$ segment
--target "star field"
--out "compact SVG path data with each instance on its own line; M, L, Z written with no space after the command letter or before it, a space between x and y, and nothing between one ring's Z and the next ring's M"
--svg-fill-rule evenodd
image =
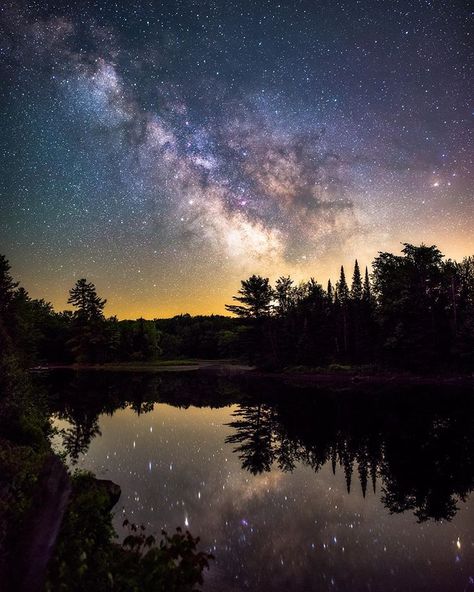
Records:
M367 265L378 250L399 250L400 242L435 243L449 256L457 258L474 253L474 209L471 130L472 16L464 3L408 2L81 2L4 2L0 8L0 63L2 115L0 197L0 246L28 291L64 308L67 291L78 277L88 277L108 299L107 312L124 317L221 312L243 277L255 272L273 277L289 273L297 279L335 277L339 264L351 265L355 257Z

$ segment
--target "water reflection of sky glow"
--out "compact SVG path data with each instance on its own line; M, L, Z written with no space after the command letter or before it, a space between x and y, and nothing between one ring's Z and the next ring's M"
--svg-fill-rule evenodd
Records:
M157 403L152 412L138 415L128 408L100 418L101 435L94 439L87 454L80 458L78 467L93 470L98 477L110 479L122 486L122 497L117 506L116 525L120 533L123 515L134 522L146 524L150 532L173 531L176 526L188 527L216 557L206 578L206 590L217 590L299 590L444 591L474 589L474 512L469 502L459 504L459 511L452 522L418 524L411 512L391 516L380 500L381 483L378 478L376 494L369 486L365 499L356 478L348 495L343 471L339 466L334 476L329 462L316 474L310 467L298 464L292 473L284 473L274 466L270 472L255 476L243 470L233 444L226 444L224 439L234 431L228 424L237 406L218 409L196 408L181 409ZM67 422L57 421L61 428Z

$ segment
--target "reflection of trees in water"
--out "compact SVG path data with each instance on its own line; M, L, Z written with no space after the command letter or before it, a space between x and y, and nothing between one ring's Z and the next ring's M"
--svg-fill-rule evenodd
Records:
M180 407L188 407L193 404L212 407L220 407L234 401L242 394L237 385L232 382L220 378L198 377L189 373L176 374L165 379L160 375L149 372L108 372L86 371L74 372L69 370L56 372L47 376L44 384L48 392L51 411L56 418L68 421L70 425L61 431L63 448L72 463L76 464L81 454L86 453L93 438L100 434L98 422L99 416L103 414L111 415L117 410L129 407L138 415L152 411L156 402L164 402Z
M112 415L117 409L129 406L138 415L144 414L152 411L155 403L139 399L118 405L115 402L111 408L110 402L100 405L96 405L91 409L82 405L72 404L67 404L60 409L55 415L58 419L65 420L69 423L69 426L60 430L63 448L73 464L77 463L81 454L86 453L93 438L101 435L99 424L99 416L103 414Z
M348 492L351 490L352 474L356 463L362 490L365 497L369 475L375 492L377 470L381 460L381 449L372 447L369 440L366 446L356 446L351 440L345 439L343 434L337 433L334 441L330 439L313 438L311 443L286 431L279 414L274 407L262 404L240 407L233 415L236 419L228 424L237 431L226 438L226 443L239 444L234 450L242 462L242 467L255 475L271 470L273 463L283 472L292 472L299 462L308 465L317 473L327 462L331 462L334 474L338 464L343 468Z
M410 510L414 512L420 522L433 517L437 520L453 518L457 511L457 499L464 501L474 488L474 430L472 410L460 408L454 416L444 417L425 415L420 422L412 421L402 433L387 439L385 454L381 469L384 484L382 498L386 506L394 513Z
M92 416L87 414L83 414L79 417L66 414L58 414L59 419L66 419L70 424L68 428L63 428L60 432L64 449L73 463L76 464L81 454L84 454L88 449L93 438L101 434L98 423L98 415Z
M270 471L273 465L284 471L292 471L298 462L307 465L317 472L330 461L334 473L338 465L343 469L348 493L353 487L353 478L356 473L364 498L370 483L375 493L377 476L381 479L381 499L391 514L411 510L420 521L450 519L457 513L457 500L465 500L474 487L474 427L470 410L459 408L442 416L425 406L392 408L378 405L374 408L368 403L359 408L354 402L335 403L332 398L320 404L250 405L241 406L234 414L234 420L229 424L235 431L226 441L237 445L234 450L239 456L243 468L255 474Z
M181 407L195 406L218 407L245 400L235 414L231 425L235 430L226 440L234 446L244 469L256 475L275 467L284 472L292 471L299 462L318 472L325 463L331 463L334 472L340 467L344 472L348 492L353 492L359 482L364 497L368 489L375 489L378 476L381 481L381 499L391 513L412 511L419 520L452 518L457 510L456 501L465 499L474 487L474 420L472 394L424 389L418 386L411 389L378 389L373 395L354 389L345 392L292 390L287 386L251 381L239 385L239 381L197 376L190 373L164 377L152 374L104 373L68 374L49 388L54 415L72 424L63 433L64 449L74 463L88 448L92 439L99 434L98 416L129 406L138 414L150 412L157 401Z
M57 419L66 420L70 425L66 428L62 429L60 433L64 450L72 463L76 464L81 454L86 453L93 438L101 434L99 426L99 416L103 414L111 415L117 410L130 406L138 415L152 411L154 407L154 401L157 397L158 388L157 381L145 377L134 375L128 376L125 380L120 376L114 376L113 380L101 373L78 372L73 374L67 373L58 379L50 389L51 406Z
M275 458L275 452L276 440L273 428L274 424L272 408L266 405L258 404L259 405L242 407L234 416L239 417L231 425L236 429L236 433L227 438L226 442L239 444L234 452L237 452L242 463L242 467L254 474L258 474L270 470L272 464Z

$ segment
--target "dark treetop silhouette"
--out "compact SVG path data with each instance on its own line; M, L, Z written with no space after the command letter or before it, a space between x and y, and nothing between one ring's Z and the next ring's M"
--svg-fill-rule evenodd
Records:
M197 317L182 315L169 319L118 321L116 317L105 318L103 312L105 300L98 296L94 285L81 278L71 290L69 301L77 310L57 313L45 301L33 299L11 279L7 260L1 258L0 281L4 287L0 305L9 309L11 332L21 354L30 364L41 363L144 361L162 357L241 358L268 368L302 365L320 367L336 364L365 364L429 372L456 371L471 372L474 366L474 258L468 257L460 262L446 260L435 246L405 244L400 255L382 252L373 260L371 277L366 267L363 279L356 259L350 287L343 266L335 288L329 281L326 291L314 278L296 285L290 277L279 277L272 288L268 278L256 275L242 281L239 292L227 307L237 318L219 316Z

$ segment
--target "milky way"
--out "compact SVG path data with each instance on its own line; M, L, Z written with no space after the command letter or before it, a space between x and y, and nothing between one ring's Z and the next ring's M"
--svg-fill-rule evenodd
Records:
M474 252L474 208L470 122L470 15L465 5L428 2L101 2L73 4L54 2L8 2L1 5L1 93L4 128L0 142L2 157L0 220L0 247L31 294L49 299L59 308L65 306L66 292L78 277L87 276L109 300L108 313L124 316L163 316L180 312L221 312L242 279L252 272L274 277L289 273L298 279L314 276L321 281L337 274L338 264L351 265L356 256L366 265L379 250L398 250L402 241L436 243L448 256L459 257Z

